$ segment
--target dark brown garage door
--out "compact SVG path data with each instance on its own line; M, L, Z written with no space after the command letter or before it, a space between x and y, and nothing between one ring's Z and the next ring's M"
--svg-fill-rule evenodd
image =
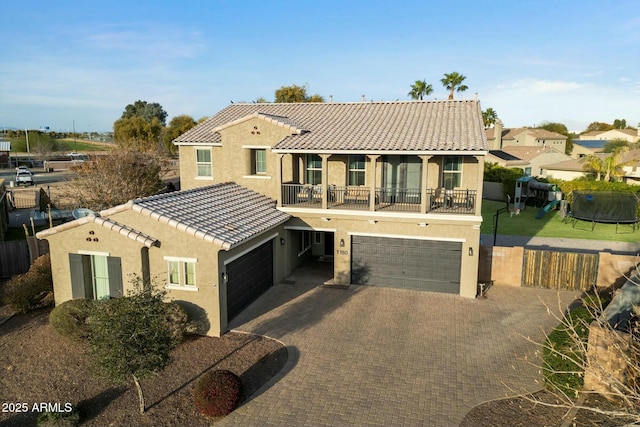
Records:
M351 283L377 286L394 287L451 293L460 293L460 275L462 243L445 241L365 236L352 236L351 257Z
M227 314L228 320L232 319L273 285L273 241L271 240L230 263L226 267L226 271L228 279L227 286Z

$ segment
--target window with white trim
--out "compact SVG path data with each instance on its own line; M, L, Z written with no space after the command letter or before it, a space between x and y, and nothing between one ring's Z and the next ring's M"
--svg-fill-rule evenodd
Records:
M443 162L443 174L442 179L443 187L450 190L461 186L462 178L462 156L445 156Z
M267 170L266 163L266 149L252 149L251 158L252 165L251 166L251 173L255 175L256 174L266 174Z
M212 178L212 157L210 148L196 148L196 177L201 177Z
M196 286L196 259L188 258L167 257L163 258L167 261L167 287L176 288L176 287L183 288L197 289Z
M317 154L307 154L305 164L306 162L306 184L318 185L322 183L322 161L321 157Z
M349 173L348 178L348 185L355 186L365 185L365 155L350 155L348 158Z

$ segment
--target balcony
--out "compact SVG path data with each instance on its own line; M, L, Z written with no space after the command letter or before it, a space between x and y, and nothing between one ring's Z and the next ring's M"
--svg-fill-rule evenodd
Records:
M466 189L447 190L441 189L428 189L422 192L418 189L402 188L376 188L374 194L374 202L371 206L371 188L363 186L336 186L332 185L327 188L320 185L282 184L282 207L289 207L323 209L323 197L325 197L327 209L341 209L371 211L394 211L398 212L475 214L476 190ZM426 196L426 212L422 212L423 208L422 198Z

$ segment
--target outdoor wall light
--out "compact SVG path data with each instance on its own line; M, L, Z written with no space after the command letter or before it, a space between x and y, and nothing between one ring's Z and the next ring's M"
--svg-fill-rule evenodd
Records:
M285 240L284 238L280 238L280 243L283 247L285 244Z
M228 276L224 271L222 274L222 280L224 284L227 284L228 282Z
M339 247L345 247L345 241L344 239L340 239L339 245L341 246Z
M472 247L469 247L468 252L469 256L473 256L473 254L474 252Z

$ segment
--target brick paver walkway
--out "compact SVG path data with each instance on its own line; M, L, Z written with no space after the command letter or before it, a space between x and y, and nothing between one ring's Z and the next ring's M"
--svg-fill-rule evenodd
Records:
M541 378L536 360L536 346L526 339L538 341L559 322L547 313L547 306L557 313L567 306L578 293L495 286L488 291L488 298L475 300L449 295L415 291L358 286L342 289L318 287L322 271L310 264L297 270L291 280L295 284L278 284L232 322L234 329L265 335L281 340L290 350L289 362L281 374L249 401L216 424L226 426L271 425L356 426L458 426L467 412L482 402L541 389Z

